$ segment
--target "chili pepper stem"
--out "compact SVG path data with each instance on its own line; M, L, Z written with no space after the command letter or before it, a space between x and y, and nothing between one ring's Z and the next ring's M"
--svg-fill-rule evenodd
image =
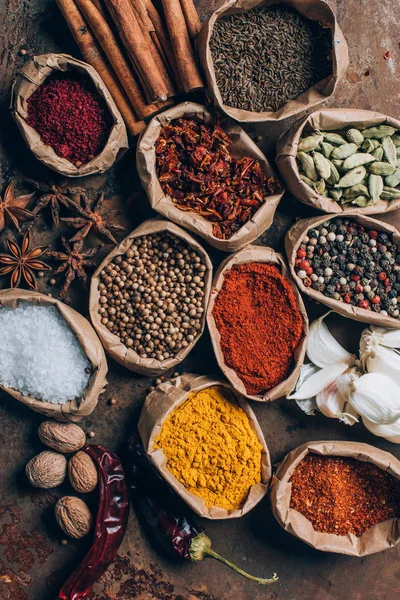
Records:
M202 533L200 533L192 539L190 546L189 553L192 561L201 561L208 557L214 558L246 578L262 585L270 585L278 580L276 573L269 579L258 578L247 573L214 551L211 547L211 541L209 537Z

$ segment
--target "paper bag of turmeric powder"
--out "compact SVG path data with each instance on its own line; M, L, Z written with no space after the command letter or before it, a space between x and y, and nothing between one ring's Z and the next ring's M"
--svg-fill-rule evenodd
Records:
M358 460L372 463L396 478L400 480L400 462L393 455L368 444L356 442L338 441L319 441L303 444L288 454L280 464L272 479L270 496L273 514L281 526L287 531L318 550L362 557L393 547L400 542L400 518L389 519L373 526L362 535L358 537L353 534L343 536L315 531L310 521L295 509L290 508L291 490L291 477L296 467L308 453L337 456L351 457Z
M289 273L282 256L269 247L251 245L224 260L215 275L213 282L211 295L207 313L207 322L212 343L219 367L237 392L249 399L262 402L275 400L284 396L292 390L297 380L304 360L308 335L308 316L301 297ZM294 354L295 363L293 370L288 378L263 395L252 395L247 393L244 384L235 371L226 364L220 344L221 337L215 322L213 311L218 294L222 287L225 275L234 265L252 262L262 262L277 265L281 273L290 283L297 300L297 304L303 318L303 336Z
M340 218L340 214L328 215L325 214L315 218L299 220L288 232L285 239L285 247L290 270L293 278L300 290L314 300L326 305L331 309L345 317L347 317L360 322L367 323L389 328L400 328L400 320L351 305L328 297L322 293L304 285L303 281L297 275L294 267L297 251L304 237L310 229L319 227L323 223L335 218ZM353 219L368 229L382 231L389 234L393 234L393 241L399 249L400 247L400 234L398 230L388 223L354 212L348 212L344 217Z
M162 219L151 219L144 222L131 233L117 246L108 254L92 276L90 289L89 308L92 323L107 353L115 360L125 367L137 373L148 375L158 375L177 366L188 354L195 345L204 331L206 310L211 289L212 277L212 264L208 255L201 245L187 232L173 223ZM182 348L174 357L161 361L151 358L141 358L134 349L126 347L120 339L101 323L101 316L98 311L100 307L100 297L99 284L101 280L100 273L116 256L123 255L134 243L135 238L161 232L166 231L182 239L190 246L199 253L206 268L203 305L204 311L202 325L195 338L186 348Z
M0 389L4 390L13 397L33 410L46 416L64 422L77 422L92 413L97 404L99 395L105 390L107 383L106 376L108 368L105 354L99 339L89 321L80 314L62 302L53 298L30 290L13 289L0 290L0 308L15 308L21 303L25 302L40 306L55 306L75 335L91 365L91 372L87 386L81 398L73 399L61 405L39 400L26 396L15 390L0 385Z
M161 132L162 127L169 124L172 120L182 117L192 118L209 125L214 124L216 115L212 113L204 106L190 102L185 102L154 117L140 138L137 148L137 168L143 186L153 209L167 218L204 238L210 245L227 252L233 252L254 241L271 226L276 209L283 195L284 190L268 197L251 219L246 223L232 236L228 239L219 239L213 233L213 223L193 211L182 211L175 205L170 197L165 195L158 180L156 166L155 144ZM232 140L229 150L235 158L248 156L259 161L263 172L268 178L276 176L270 164L265 156L241 127L226 118L221 120L221 126Z
M328 100L334 93L338 82L344 75L349 64L348 47L342 32L336 20L335 14L325 1L318 0L227 0L217 8L208 21L204 23L200 32L197 45L200 62L204 70L207 84L207 90L215 105L231 117L241 122L255 122L278 121L302 113L319 104ZM288 4L296 9L300 14L309 19L319 22L322 26L331 30L332 40L332 74L316 84L298 97L287 102L278 111L254 112L228 106L224 103L218 87L213 60L209 44L216 20L224 16L235 13L242 13L259 6L269 6L279 4Z
M125 153L129 146L126 129L122 117L102 79L95 69L86 63L65 54L51 54L38 55L21 67L12 88L11 103L10 108L17 125L29 147L36 157L47 166L60 174L70 177L80 177L105 172ZM46 80L52 73L57 72L76 72L85 75L92 83L98 94L102 97L111 117L112 127L109 136L101 153L85 164L78 168L68 160L57 155L51 147L43 143L39 134L27 123L28 109L27 100Z
M224 519L240 517L250 511L266 494L271 476L271 465L269 451L255 415L247 402L227 383L210 377L184 373L180 376L165 382L161 384L147 396L138 424L139 432L145 449L153 464L169 484L199 516L211 519ZM193 393L212 386L222 386L233 393L238 404L247 415L250 425L255 432L262 447L261 470L261 481L250 488L247 498L242 507L229 511L220 507L207 507L204 500L186 489L167 468L165 455L162 450L154 448L154 442L160 433L163 424L166 418Z
M295 125L281 136L277 144L277 150L276 163L288 189L297 199L327 213L339 213L348 212L364 214L379 214L396 210L400 207L400 197L393 200L380 200L375 204L363 208L348 204L341 204L318 193L301 180L296 159L299 142L301 138L306 136L317 130L326 131L338 131L352 127L359 129L365 129L369 127L384 124L400 129L400 121L373 111L360 110L344 108L345 109L327 109L316 111Z

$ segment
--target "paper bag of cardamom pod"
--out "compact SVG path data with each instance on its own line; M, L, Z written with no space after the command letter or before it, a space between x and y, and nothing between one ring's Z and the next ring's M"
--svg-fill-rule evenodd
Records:
M141 413L138 425L140 435L146 452L154 465L164 478L186 503L200 516L211 519L224 519L241 517L252 509L266 495L271 475L271 465L269 451L260 427L253 411L243 397L226 382L206 376L185 373L180 376L160 384L147 397ZM214 506L207 506L204 499L187 490L183 484L171 473L167 466L164 451L154 448L154 444L161 431L164 422L169 415L189 398L192 394L213 386L221 386L227 390L238 405L247 415L249 423L262 447L261 466L261 481L250 488L248 495L242 506L229 511L225 508Z
M203 24L198 40L198 52L201 64L205 73L207 84L207 90L211 97L214 104L231 117L241 122L256 122L279 121L303 112L329 99L333 94L339 81L347 70L349 60L347 43L338 24L334 13L328 4L321 0L227 0L219 5L208 21ZM210 47L210 42L216 21L228 15L246 12L257 7L274 5L285 4L292 6L303 16L320 24L331 31L332 47L332 74L319 82L296 98L291 99L276 111L254 112L230 106L224 103L218 84L212 55ZM251 43L250 39L246 42Z
M107 353L116 361L128 369L144 375L158 375L177 366L188 354L196 344L204 331L207 306L211 289L212 277L212 264L208 255L201 245L187 232L173 223L166 220L156 218L148 220L143 223L132 232L106 256L93 275L91 281L89 304L89 310L92 323ZM123 255L132 245L136 238L162 232L167 232L180 238L200 255L203 263L206 267L206 273L204 281L203 314L201 327L191 343L177 352L174 357L160 361L153 358L141 358L135 350L126 346L119 337L111 332L102 322L102 317L99 311L100 305L100 294L101 272L115 257Z
M209 305L207 311L207 322L214 351L220 368L235 390L248 399L263 402L279 399L291 391L297 380L304 360L307 343L309 327L307 313L301 296L288 270L282 255L275 252L271 247L250 245L231 256L222 262L214 277ZM282 274L290 283L297 301L297 305L303 318L303 336L294 354L294 366L292 371L286 379L262 395L252 395L247 393L244 383L233 369L226 364L221 346L221 337L213 315L214 304L223 285L225 274L230 271L233 266L252 262L261 262L276 265Z
M243 225L235 234L228 239L217 238L213 233L213 223L195 212L181 210L173 203L172 199L164 194L157 175L155 145L163 126L168 125L173 120L182 117L191 118L209 125L215 124L216 114L211 112L204 106L190 102L185 102L154 117L140 138L137 148L137 168L143 186L153 209L167 218L204 238L210 245L227 252L233 252L256 240L259 236L271 226L277 206L283 195L284 190L267 197L265 201L250 220ZM263 172L268 178L276 176L268 160L243 129L229 119L223 118L221 122L221 126L232 141L228 151L236 158L247 156L259 161Z
M297 251L304 237L310 229L316 228L334 218L338 218L338 214L330 215L324 215L313 218L299 220L288 232L285 239L285 247L290 270L293 278L300 290L314 300L323 304L341 315L363 323L369 323L380 326L390 328L400 328L400 319L393 318L388 316L342 302L326 296L320 292L304 285L303 281L297 275L294 267ZM388 223L354 212L345 214L345 218L350 218L369 229L380 231L393 235L393 241L399 249L400 245L400 234L398 230Z
M290 507L291 493L291 477L295 469L307 454L312 453L317 455L351 457L357 460L371 463L400 480L400 462L391 454L365 443L341 441L317 441L303 444L288 454L280 464L272 479L270 496L273 514L281 526L287 531L318 550L362 557L390 548L398 544L400 540L400 523L399 518L392 518L374 525L359 537L351 533L344 536L319 532L314 529L310 521L298 511Z
M105 172L125 153L129 146L125 124L119 111L108 90L96 70L88 64L65 54L51 54L38 55L21 67L12 88L11 103L10 108L17 125L30 149L34 154L36 158L55 171L69 177L80 177ZM38 132L27 123L28 111L28 99L52 74L57 73L75 72L86 77L103 101L109 113L111 122L111 129L103 150L89 162L78 167L68 160L57 155L53 148L43 143Z
M55 306L76 337L91 366L91 372L88 380L88 384L83 393L81 398L72 399L63 404L56 404L36 399L22 394L18 391L0 385L0 387L17 400L37 412L61 422L77 422L92 413L97 404L99 396L105 390L107 383L106 376L108 368L105 354L99 339L89 321L76 311L60 301L40 293L15 288L0 290L0 308L8 308L15 309L22 303L27 303L39 306Z
M398 198L387 200L380 199L375 203L365 207L358 207L348 203L342 204L329 197L324 196L308 185L301 178L296 158L300 139L310 135L316 131L332 131L339 132L352 128L362 130L375 126L385 124L400 130L400 121L388 116L372 111L345 108L343 109L325 109L316 111L301 121L297 123L280 137L277 144L277 151L276 162L288 190L299 200L327 213L335 213L350 212L364 214L380 214L400 209L400 188Z

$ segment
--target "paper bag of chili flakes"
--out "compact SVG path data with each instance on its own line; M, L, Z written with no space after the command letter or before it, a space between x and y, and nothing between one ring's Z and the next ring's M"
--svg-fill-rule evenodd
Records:
M361 322L389 328L400 328L400 319L393 318L388 316L342 302L326 296L320 292L304 285L303 281L297 275L294 267L297 251L304 237L310 229L319 227L324 223L340 216L338 215L327 215L326 214L315 218L299 220L288 232L285 239L285 247L290 270L294 280L301 291L306 294L315 301L320 302L341 315L352 319ZM400 233L396 228L385 222L354 212L348 212L344 217L353 219L368 229L380 231L393 235L393 241L399 249L400 247Z
M297 199L327 213L337 213L348 212L364 214L378 214L400 209L400 197L393 200L380 200L374 204L363 208L348 204L340 204L332 199L319 194L301 180L296 158L300 139L309 135L317 130L326 131L336 131L345 130L353 127L360 130L379 125L384 124L400 129L400 121L373 111L346 109L328 109L316 111L301 121L296 123L293 127L283 134L278 141L276 163L288 189Z
M204 23L198 38L198 50L200 62L204 70L207 84L207 90L215 105L231 117L241 122L256 122L279 121L303 112L329 99L335 91L337 84L346 72L349 61L347 44L333 12L329 5L321 0L227 0L220 5L207 22ZM332 74L316 84L298 97L287 102L278 111L254 112L228 106L224 103L217 83L214 65L210 48L210 41L216 20L227 15L237 13L243 13L259 6L269 6L278 4L288 4L296 9L302 15L311 20L318 21L322 26L331 30L332 42Z
M92 413L97 404L99 395L105 390L107 383L106 376L108 369L106 357L100 341L89 321L76 311L60 301L53 298L36 292L19 289L0 290L0 308L15 308L21 303L25 302L40 306L55 306L75 335L91 365L91 371L87 387L84 391L81 398L71 400L63 404L55 404L26 396L15 390L0 385L0 387L17 400L37 412L61 422L77 422Z
M36 158L55 171L69 177L79 177L106 172L129 148L126 128L121 115L104 83L95 69L86 63L65 54L45 54L35 57L21 68L12 88L11 107L12 114L26 142ZM85 76L90 80L96 91L104 101L106 108L109 113L112 125L108 138L102 151L88 163L84 164L78 168L68 160L57 155L51 147L43 143L38 132L27 123L28 109L27 100L46 80L52 73L57 72L76 72Z
M388 519L371 527L360 538L351 533L343 536L315 531L309 520L295 509L290 508L291 490L292 485L290 479L296 467L308 453L325 455L349 457L374 464L394 477L400 480L400 462L393 455L368 444L356 442L338 441L319 441L303 444L288 454L280 464L272 479L270 496L273 514L281 526L287 531L318 550L363 557L393 547L400 542L400 525L399 518Z
M190 102L185 102L154 117L140 138L137 148L137 168L143 186L149 199L152 208L165 217L199 235L211 245L226 252L233 252L256 240L259 236L271 226L277 206L283 195L284 191L268 196L265 201L250 220L228 239L220 239L213 234L213 223L195 212L179 210L170 197L165 195L162 189L157 175L155 145L163 126L170 124L174 120L182 117L194 119L207 125L213 125L216 120L216 114L211 112L204 106ZM265 156L246 133L229 119L223 118L220 124L225 133L231 138L232 142L228 149L233 158L250 157L258 161L266 177L276 177L273 169Z
M309 329L307 313L301 297L289 273L285 262L282 256L269 247L251 245L231 256L222 262L214 277L207 315L207 322L212 343L219 367L236 391L248 399L263 402L275 400L284 396L292 390L298 378L305 355ZM222 287L225 275L235 265L252 262L262 262L277 265L281 273L290 283L296 298L298 307L303 318L303 336L294 354L295 363L293 370L287 379L283 381L263 395L252 395L247 393L244 384L235 371L225 363L220 343L221 337L214 319L213 310L218 294Z
M212 519L224 519L241 517L248 512L264 497L267 492L271 476L271 464L269 452L262 432L255 415L247 402L226 382L206 376L185 373L180 376L160 384L147 397L141 413L138 425L140 435L146 452L154 465L163 477L190 507L201 517ZM262 447L261 470L261 482L252 486L242 507L229 511L220 507L207 507L204 500L186 489L167 468L165 455L161 449L154 449L154 441L159 435L165 419L192 394L212 386L221 386L233 393L237 403L247 415L250 425L255 432Z
M204 331L206 310L211 289L212 277L212 264L206 252L194 238L184 230L173 223L162 219L151 219L144 222L131 233L117 246L108 254L92 276L90 289L89 310L92 323L107 353L116 361L128 369L144 375L158 375L177 366L188 354L196 344ZM100 296L99 285L101 281L100 272L117 256L123 255L133 245L135 238L161 232L166 231L182 239L202 257L202 261L206 268L203 306L204 310L201 328L193 340L186 348L182 348L174 357L161 361L151 358L141 358L135 350L124 345L120 338L111 332L101 321L101 316L98 311L100 307Z

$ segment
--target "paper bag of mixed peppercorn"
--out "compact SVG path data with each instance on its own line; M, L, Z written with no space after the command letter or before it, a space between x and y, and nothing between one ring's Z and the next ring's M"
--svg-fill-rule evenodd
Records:
M271 464L268 448L255 415L247 402L225 382L210 377L185 373L178 377L162 383L147 396L140 418L138 427L145 450L154 465L169 484L198 515L211 519L238 518L250 511L266 494L271 475Z
M203 26L198 39L199 58L205 73L209 92L216 106L238 121L245 122L278 121L300 113L327 100L334 92L338 81L343 77L349 62L347 44L333 12L326 2L319 0L262 0L228 0L222 3Z
M38 160L57 172L70 177L79 177L103 172L109 169L128 148L127 132L122 117L105 85L96 71L89 65L68 55L60 54L46 54L35 57L21 68L12 89L11 108L13 116L26 142Z
M15 289L5 289L0 291L0 309L7 308L15 309L25 303L35 306L46 307L56 307L78 341L90 365L85 372L88 380L87 386L83 392L82 397L69 400L62 404L37 399L10 388L1 386L7 393L33 410L46 416L62 422L77 422L92 413L97 404L99 396L103 393L107 384L106 376L108 368L105 354L99 339L90 323L84 317L67 305L49 296L29 290ZM33 361L31 367L32 372L37 368ZM12 351L12 349L3 348L3 351Z
M397 307L400 296L400 234L392 225L367 216L354 213L347 213L343 215L324 215L314 218L300 220L290 229L285 238L285 247L290 268L293 277L300 290L316 301L326 305L343 316L362 322L390 328L400 328L400 312Z
M344 109L327 109L316 111L284 133L278 141L276 162L289 191L299 200L327 213L357 212L361 214L379 214L396 210L400 207L400 187L396 190L400 182L400 170L397 166L396 145L400 145L400 121L376 112L346 108ZM383 173L379 177L384 185L378 192L379 199L371 197L371 186L370 167L372 172ZM323 178L312 163L321 159L321 155L328 160L328 177ZM383 148L387 142L391 147L393 167L388 162ZM358 183L356 167L361 168L361 180L364 175L365 185ZM305 169L300 163L306 160ZM349 185L343 180L346 175ZM313 175L312 180L306 175Z
M228 252L236 251L259 237L272 223L276 208L284 192L267 159L244 131L228 119L220 119L201 105L185 102L154 117L140 139L137 150L137 168L151 205L156 211L202 237L213 246Z
M400 462L391 454L364 443L341 441L321 441L307 443L291 451L280 464L272 480L271 489L271 502L274 515L284 529L318 550L358 556L366 556L395 546L400 540L399 518L400 514Z

